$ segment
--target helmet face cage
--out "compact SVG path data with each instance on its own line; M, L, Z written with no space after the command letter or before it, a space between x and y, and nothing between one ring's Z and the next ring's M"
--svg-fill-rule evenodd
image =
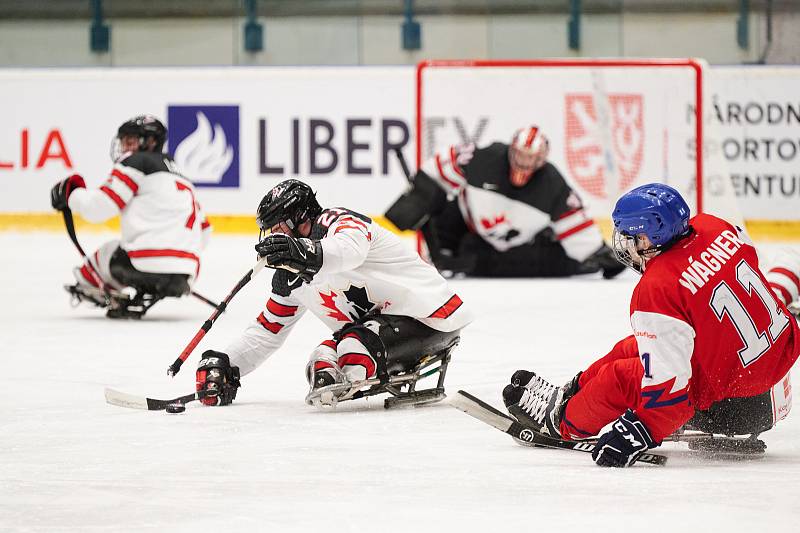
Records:
M662 252L690 232L688 223L690 214L689 207L675 189L664 184L654 183L638 187L625 194L618 200L612 215L614 230L612 238L612 247L619 261L639 272L643 272L647 261ZM649 246L642 242L646 240Z
M646 248L639 249L639 244L641 240L640 235L627 235L620 232L615 228L612 235L612 249L618 261L640 274L644 272L646 263L661 252L661 248L652 245Z
M112 140L110 152L111 157L114 162L118 161L123 154L121 139L126 136L134 136L138 138L138 151L145 151L162 152L165 143L167 139L167 129L157 118L151 115L141 115L130 119L122 124L118 129L117 133ZM155 141L152 147L148 145L151 138Z
M283 223L293 232L305 221L316 217L321 210L314 193L308 185L298 180L287 180L274 187L262 200L257 211L257 222L260 230L259 235L259 241L269 234L275 226Z
M516 187L521 187L527 184L534 172L545 164L549 151L549 142L537 126L530 126L516 131L509 146L508 156L510 165L509 178L512 185Z

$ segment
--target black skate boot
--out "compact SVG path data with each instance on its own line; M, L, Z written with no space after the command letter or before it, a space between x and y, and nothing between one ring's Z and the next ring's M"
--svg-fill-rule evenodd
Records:
M536 375L535 373L530 371L524 370L516 370L510 379L510 384L515 387L526 387L533 379Z
M519 422L543 434L561 439L560 429L559 429L567 402L578 392L578 381L580 373L562 387L557 387L532 372L521 370L514 373L511 382L503 391L503 400L510 414L516 418Z
M335 384L337 383L337 380L333 370L331 369L326 368L315 371L314 376L313 389L319 389L319 388Z

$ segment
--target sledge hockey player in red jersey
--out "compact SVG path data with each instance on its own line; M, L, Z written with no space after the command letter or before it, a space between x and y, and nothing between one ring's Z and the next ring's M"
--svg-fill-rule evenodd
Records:
M624 270L605 243L595 223L586 215L581 201L556 168L547 161L549 141L535 125L516 131L510 144L496 142L487 147L477 148L472 144L450 148L426 162L414 178L413 188L402 196L385 214L400 229L422 229L432 260L440 271L477 276L506 277L560 277L602 271L605 278L612 278Z
M177 297L187 294L200 269L200 253L207 241L210 226L196 198L193 184L177 170L170 156L162 152L168 134L165 126L151 114L132 118L121 125L112 145L112 158L114 165L106 182L98 189L87 189L83 177L75 173L57 184L51 190L51 207L61 211L74 211L90 222L99 223L118 215L121 219L121 239L106 242L79 267L74 270L77 284L66 287L77 301L85 300L107 309L107 316L114 318L140 318L152 304L164 297Z
M365 216L343 208L321 208L311 188L299 180L286 180L275 187L264 197L258 208L257 220L262 233L256 251L275 272L266 306L248 328L222 352L210 350L204 352L196 373L196 390L218 390L218 395L201 400L208 405L227 405L234 400L241 377L255 370L281 346L298 320L309 309L334 333L312 350L305 372L311 388L305 402L317 405L333 405L340 401L385 392L394 395L386 403L424 403L443 399L443 381L451 349L459 340L460 330L472 320L470 312L443 278L397 237ZM416 379L438 372L439 379L436 387L422 391L416 390Z
M783 303L774 296L760 267L755 248L741 229L709 214L700 214L690 219L688 206L675 189L660 183L635 188L619 198L612 216L614 224L613 248L621 262L643 274L631 298L630 315L633 334L617 343L611 351L559 388L532 372L518 370L502 394L509 412L524 424L543 433L566 440L584 439L596 435L610 422L612 428L601 435L592 454L599 466L629 467L645 451L656 446L682 426L723 435L758 435L786 416L791 406L789 371L800 354L800 328Z

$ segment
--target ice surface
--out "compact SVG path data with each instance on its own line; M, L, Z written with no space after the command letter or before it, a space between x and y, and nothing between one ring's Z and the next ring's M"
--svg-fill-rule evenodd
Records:
M164 372L211 312L211 308L193 299L160 302L142 322L105 320L101 311L85 306L71 309L61 285L72 280L70 269L79 259L66 235L0 233L3 267L0 315L3 383L0 404L0 531L324 531L328 532L521 531L739 531L800 531L800 419L796 414L763 436L769 448L764 459L739 463L699 460L681 444L666 444L660 451L670 456L669 466L608 470L595 467L588 455L570 451L531 449L515 445L510 438L444 404L384 412L381 397L344 403L332 412L320 412L302 403L307 388L303 374L308 352L329 334L313 316L305 316L281 351L245 380L233 407L209 408L193 403L180 415L120 408L104 403L103 387L166 399L193 391L193 369L203 349L224 347L262 308L271 272L261 272L234 300L174 380ZM448 390L464 389L500 407L500 392L511 373L518 368L534 369L556 382L565 381L628 333L627 304L637 276L628 272L616 280L458 280L453 285L480 317L464 331L461 345L456 349L446 382ZM220 300L255 261L251 238L215 236L208 250L196 290ZM92 249L110 235L87 234L83 248Z

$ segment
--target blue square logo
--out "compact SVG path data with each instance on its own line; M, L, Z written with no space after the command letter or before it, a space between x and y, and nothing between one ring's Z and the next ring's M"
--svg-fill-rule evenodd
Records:
M186 177L199 187L238 187L240 182L239 161L239 106L171 105L168 109L168 151Z

